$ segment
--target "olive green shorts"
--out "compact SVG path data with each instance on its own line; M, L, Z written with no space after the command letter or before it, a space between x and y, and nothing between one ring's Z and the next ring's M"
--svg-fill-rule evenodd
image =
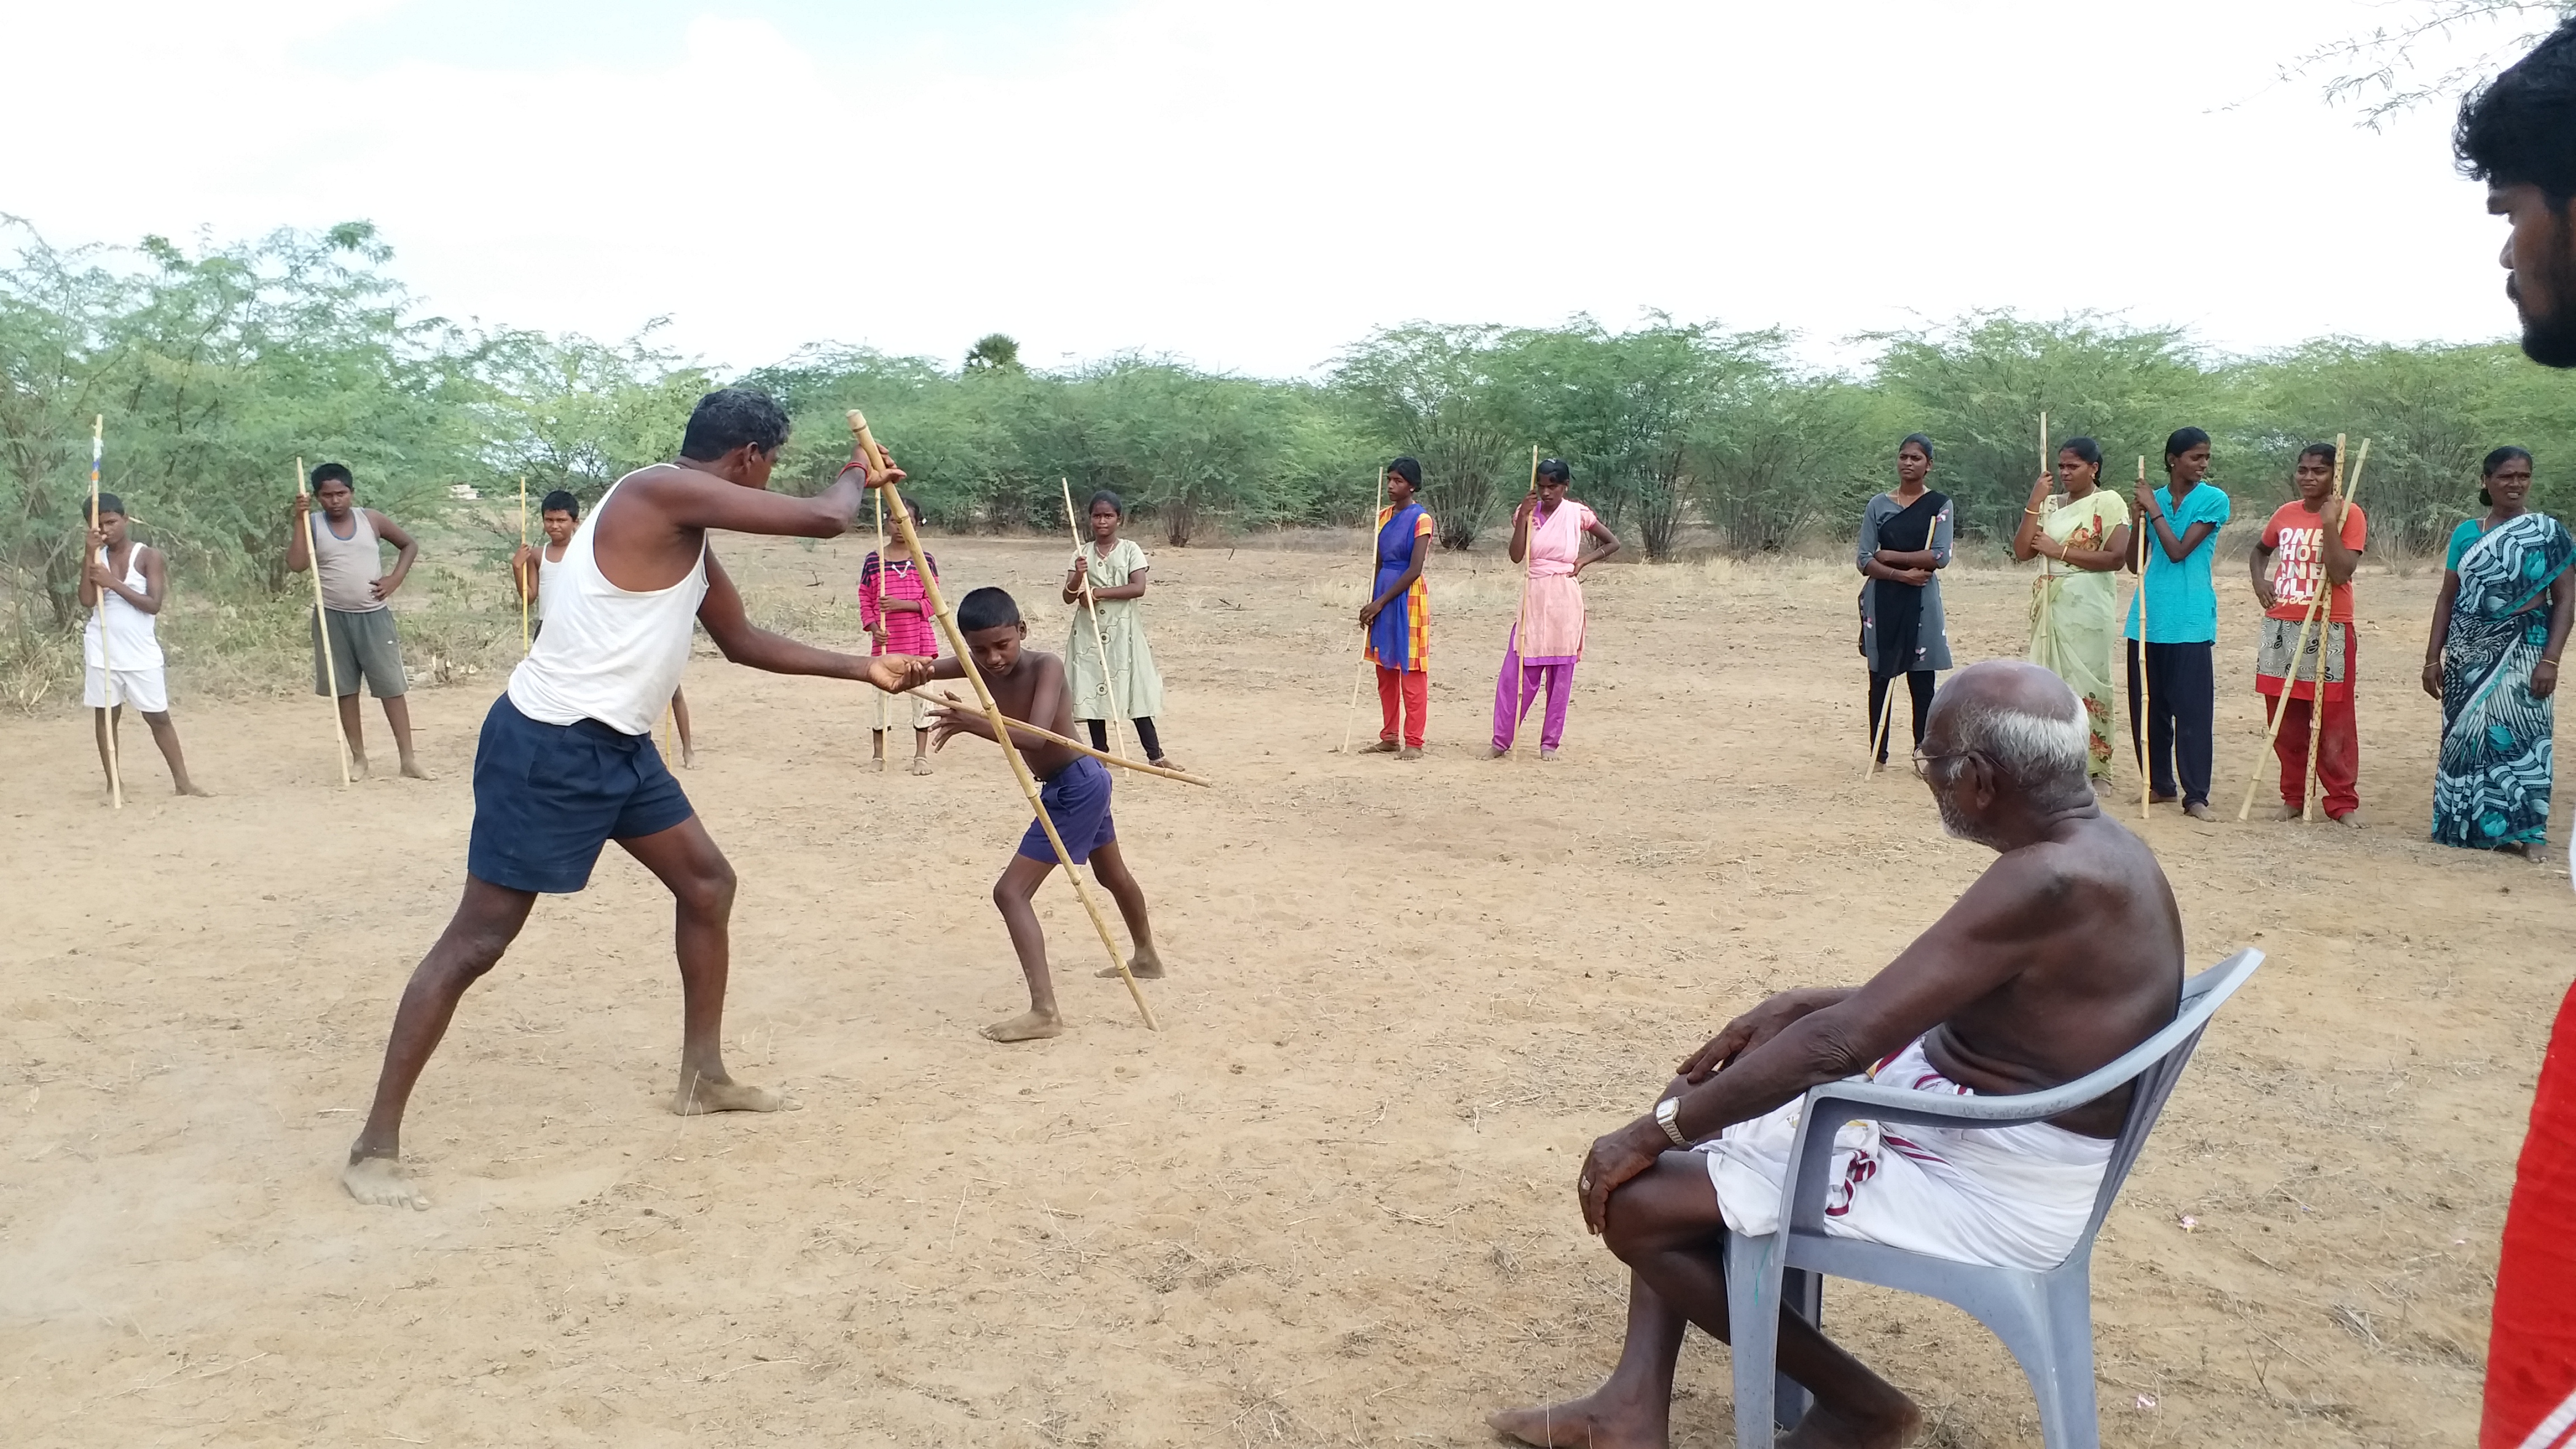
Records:
M356 695L363 679L369 693L380 699L400 697L407 689L395 619L389 608L353 613L325 608L321 612L329 628L331 673L326 674L322 651L322 626L313 625L314 693L329 696L335 675L340 697Z

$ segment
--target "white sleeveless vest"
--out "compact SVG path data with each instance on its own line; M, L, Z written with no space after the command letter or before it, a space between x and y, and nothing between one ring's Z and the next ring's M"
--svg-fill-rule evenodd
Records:
M591 718L629 735L648 735L680 681L690 649L696 613L708 589L704 541L690 573L669 588L642 593L623 590L606 579L595 562L594 535L626 479L620 479L580 524L552 578L541 584L540 598L548 600L544 630L537 636L532 652L513 670L507 692L514 705L529 718L562 726Z

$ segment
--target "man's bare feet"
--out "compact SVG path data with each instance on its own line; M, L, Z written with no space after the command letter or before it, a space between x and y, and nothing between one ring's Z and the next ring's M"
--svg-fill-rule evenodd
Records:
M2184 805L2184 813L2191 818L2206 822L2215 821L2219 818L2210 805L2205 802L2194 802Z
M1619 1449L1623 1446L1646 1446L1650 1449L1666 1449L1668 1425L1647 1422L1640 1416L1617 1413L1608 1406L1596 1406L1594 1401L1604 1396L1599 1392L1586 1398L1553 1405L1502 1411L1488 1416L1486 1422L1496 1433L1524 1444L1538 1446L1563 1446L1567 1449Z
M354 1151L342 1174L342 1182L352 1197L363 1204L424 1209L429 1206L427 1197L410 1178L406 1168L395 1158L357 1155Z
M696 755L693 747L684 745L682 751L682 758L681 762L683 768L694 768Z
M673 1114L683 1116L735 1111L770 1112L792 1109L795 1104L788 1099L760 1088L730 1081L720 1082L685 1073L669 1108Z
M434 778L421 767L415 758L406 756L401 760L399 770L400 776L420 781L429 781Z
M1062 1034L1064 1027L1060 1016L1053 1012L1041 1012L1034 1009L1019 1016L981 1028L981 1035L996 1042L1013 1042L1051 1038Z
M927 776L933 773L932 766L926 757L916 755L910 762L908 768L908 773L914 776Z
M1865 1416L1846 1409L1830 1409L1821 1404L1811 1408L1795 1428L1779 1440L1780 1449L1902 1449L1921 1431L1921 1413L1915 1405L1899 1396L1884 1414Z
M1360 754L1397 754L1401 747L1394 740L1382 739L1359 750Z
M1140 950L1131 957L1128 967L1128 974L1139 980L1160 980L1166 977L1166 968L1159 958L1158 953L1149 948ZM1116 967L1101 968L1095 975L1103 979L1116 979L1121 974Z

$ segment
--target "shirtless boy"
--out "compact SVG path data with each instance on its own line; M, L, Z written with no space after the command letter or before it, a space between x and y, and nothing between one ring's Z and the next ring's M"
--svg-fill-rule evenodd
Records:
M475 803L462 901L403 991L368 1119L341 1178L360 1202L420 1208L428 1204L399 1161L399 1134L408 1098L467 988L496 965L525 922L539 894L581 891L604 844L613 839L673 892L685 1032L672 1112L779 1110L782 1098L731 1078L719 1055L735 875L653 745L653 726L687 661L694 622L704 627L730 661L771 672L864 681L892 691L923 682L923 661L870 659L808 647L751 625L736 589L706 543L709 530L828 539L847 530L865 492L903 475L871 472L856 458L823 493L804 499L765 491L789 424L778 404L760 393L728 388L702 397L689 421L677 460L628 473L597 503L590 525L571 539L547 627L486 716L472 775Z
M1112 821L1110 771L1098 761L1053 741L1014 731L1011 741L1042 785L1041 801L1073 864L1090 863L1096 879L1111 893L1136 945L1129 970L1141 979L1160 979L1165 973L1152 939L1144 894L1123 861ZM1053 654L1024 650L1027 628L1011 595L989 586L971 591L960 603L956 620L977 668L1005 717L1070 735L1075 728L1064 660ZM1031 1005L1028 1013L982 1028L983 1036L1002 1043L1054 1037L1064 1030L1047 962L1045 941L1032 899L1058 861L1042 826L1033 820L992 893L1029 986ZM944 697L930 712L934 750L960 733L993 740L993 726L975 705ZM963 679L964 664L953 658L938 660L927 676L939 680Z

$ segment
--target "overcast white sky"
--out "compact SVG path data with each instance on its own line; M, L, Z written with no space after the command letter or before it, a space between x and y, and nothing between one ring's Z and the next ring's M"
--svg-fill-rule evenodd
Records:
M2481 190L2452 173L2442 107L2374 135L2275 74L2282 61L2392 17L2370 0L2161 0L2157 3L1529 4L1511 0L1298 0L1288 3L809 0L86 0L0 0L11 51L0 202L59 244L377 222L405 281L445 315L615 338L667 314L666 341L721 368L764 364L811 340L862 343L954 361L978 334L1008 330L1038 365L1137 348L1264 376L1309 372L1372 327L1414 319L1550 324L1581 310L1617 326L1645 311L1797 329L1821 357L1848 336L1998 306L2043 316L2082 308L2187 325L2214 346L2249 351L2331 332L2381 339L2490 339L2512 328Z

